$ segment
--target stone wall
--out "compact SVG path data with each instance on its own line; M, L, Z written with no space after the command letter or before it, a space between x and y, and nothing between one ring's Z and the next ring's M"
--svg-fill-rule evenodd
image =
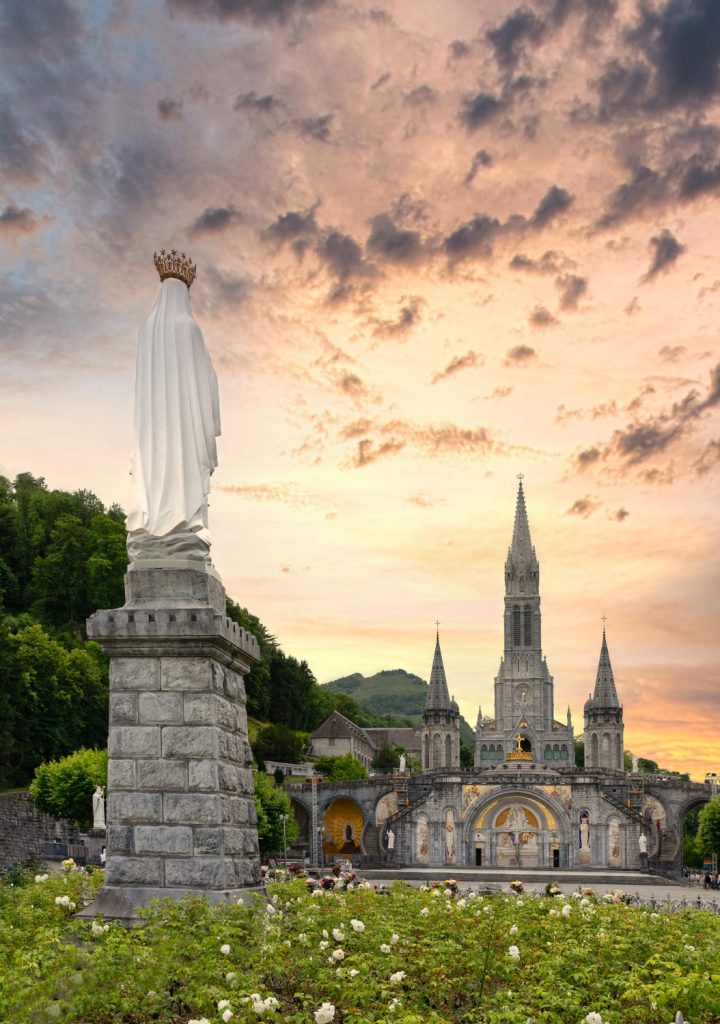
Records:
M0 870L17 863L21 863L30 857L42 860L43 844L59 838L63 843L77 841L77 831L68 821L59 821L37 810L28 791L0 796Z

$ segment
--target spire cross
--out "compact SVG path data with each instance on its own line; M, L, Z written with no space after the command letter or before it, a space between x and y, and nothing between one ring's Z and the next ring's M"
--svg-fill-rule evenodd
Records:
M439 628L440 622L439 620L436 620L436 631L439 632Z
M517 474L517 478L521 483L524 478L524 474L522 472Z
M605 615L604 614L601 618L603 622L603 629L605 632L605 625L607 620L607 616Z

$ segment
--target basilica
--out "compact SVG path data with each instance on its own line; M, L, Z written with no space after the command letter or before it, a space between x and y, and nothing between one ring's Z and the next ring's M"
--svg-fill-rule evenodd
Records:
M673 876L682 869L682 827L687 812L710 797L704 785L625 771L623 716L604 629L593 690L584 707L584 765L576 765L574 728L569 707L563 721L554 712L554 681L543 652L539 561L532 541L522 480L518 488L512 536L506 560L502 655L494 684L493 716L478 711L473 769L460 767L460 711L448 688L438 634L422 721L414 740L423 770L342 783L317 782L293 788L293 808L316 863L349 856L357 863L391 862L397 867L563 868L649 870Z

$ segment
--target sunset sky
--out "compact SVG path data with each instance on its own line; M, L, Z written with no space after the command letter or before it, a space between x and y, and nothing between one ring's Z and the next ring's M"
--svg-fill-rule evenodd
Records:
M220 379L223 426L210 509L214 559L230 595L259 616L289 652L307 660L319 680L398 667L429 677L437 618L450 688L472 725L480 702L489 714L502 643L503 565L512 530L518 473L523 473L530 525L540 563L545 655L555 680L556 716L571 705L577 732L598 664L603 614L630 750L696 776L719 769L720 395L720 4L713 0L378 1L367 6L341 0L0 0L0 407L3 411L0 474L34 473L58 489L86 488L128 507L135 336L159 289L151 254L163 245L188 251L199 266L191 300Z

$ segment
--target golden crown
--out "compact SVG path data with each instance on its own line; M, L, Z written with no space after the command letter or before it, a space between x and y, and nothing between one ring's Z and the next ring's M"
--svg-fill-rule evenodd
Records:
M196 276L197 268L185 253L179 253L173 249L169 252L163 249L158 253L154 253L154 263L162 282L168 278L175 278L181 280L189 289Z

